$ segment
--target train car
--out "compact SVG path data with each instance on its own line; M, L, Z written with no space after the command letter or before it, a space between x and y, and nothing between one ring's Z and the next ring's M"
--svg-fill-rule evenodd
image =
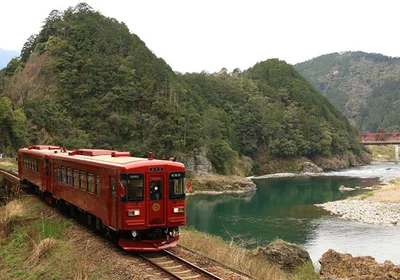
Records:
M117 240L119 245L124 249L130 251L155 251L171 247L177 244L179 237L179 226L185 225L185 168L183 164L174 161L153 159L150 153L148 158L141 158L131 157L128 152L120 152L112 150L99 150L83 149L72 151L43 149L36 149L43 158L48 171L46 176L46 167L37 173L45 173L40 183L46 182L46 197L51 196L51 201L68 208L72 213L76 212L87 219L88 223L103 231L109 236ZM21 162L26 153L35 149L20 150ZM36 182L30 181L31 176L24 179L36 186Z
M25 182L33 186L35 186L36 190L40 195L45 196L46 192L51 192L50 178L49 171L49 155L62 150L59 146L39 145L35 146L31 146L27 148L23 148L18 151L18 171L21 181L25 183Z

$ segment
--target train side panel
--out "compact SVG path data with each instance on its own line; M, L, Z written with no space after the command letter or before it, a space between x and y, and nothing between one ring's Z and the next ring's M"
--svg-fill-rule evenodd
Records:
M54 187L53 194L57 199L65 201L83 210L100 219L104 225L109 226L110 224L110 217L108 209L110 208L110 204L108 196L109 182L109 178L111 173L110 169L102 167L56 159L52 159L52 184Z

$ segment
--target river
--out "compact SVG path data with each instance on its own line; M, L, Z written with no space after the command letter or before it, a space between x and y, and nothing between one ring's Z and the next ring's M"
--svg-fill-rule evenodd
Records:
M332 215L328 212L314 206L314 204L341 199L364 192L363 188L377 182L376 178L390 179L400 176L400 164L376 162L371 165L348 169L336 172L328 172L317 176L254 180L257 186L257 191L246 195L221 195L217 196L205 195L198 195L187 198L187 224L198 230L220 236L226 240L232 240L249 248L264 246L275 239L279 238L302 245L309 252L314 263L330 248L334 249L342 253L350 253L354 256L371 255L378 261L390 260L396 264L400 264L400 228L392 226L379 226L344 220ZM348 187L357 187L356 191L344 192L338 191L341 185Z

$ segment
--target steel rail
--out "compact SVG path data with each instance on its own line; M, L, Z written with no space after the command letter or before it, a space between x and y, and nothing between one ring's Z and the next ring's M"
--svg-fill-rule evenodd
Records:
M194 264L187 261L187 260L183 259L168 251L164 250L157 253L165 254L163 255L166 256L179 263L183 264L190 270L197 273L210 279L220 280L224 280L221 278L201 268ZM160 264L145 255L143 254L139 254L139 256L167 274L171 276L175 279L181 280L198 278L196 277L198 276L187 276L185 277L177 275L179 272L182 273L182 271L173 272L164 267Z
M203 258L207 259L208 261L213 263L219 266L234 272L237 274L241 275L248 278L250 280L255 279L254 277L239 270L234 268L232 268L226 265L208 257L202 254L200 254L188 248L178 244L178 245L175 246L177 247L192 253L193 254L199 255Z
M20 181L20 179L18 174L12 171L2 168L0 168L0 174L4 175L2 176L7 176L7 179L10 179L14 181L14 183L19 183Z

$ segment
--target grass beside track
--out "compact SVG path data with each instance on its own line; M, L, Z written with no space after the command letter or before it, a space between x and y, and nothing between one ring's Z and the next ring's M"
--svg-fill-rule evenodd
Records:
M71 226L73 222L50 211L46 207L44 203L35 197L30 196L26 196L16 200L12 201L0 208L0 279L101 279L101 268L95 273L89 274L85 267L85 256L76 254L65 233Z
M188 228L180 230L180 245L209 258L213 259L230 267L243 272L257 279L270 280L308 280L319 279L319 278L311 263L300 268L292 275L286 273L273 264L269 263L266 259L259 256L255 256L251 251L231 243L226 242L222 238Z
M15 159L9 158L0 158L0 168L2 168L16 172L18 172L18 163Z

